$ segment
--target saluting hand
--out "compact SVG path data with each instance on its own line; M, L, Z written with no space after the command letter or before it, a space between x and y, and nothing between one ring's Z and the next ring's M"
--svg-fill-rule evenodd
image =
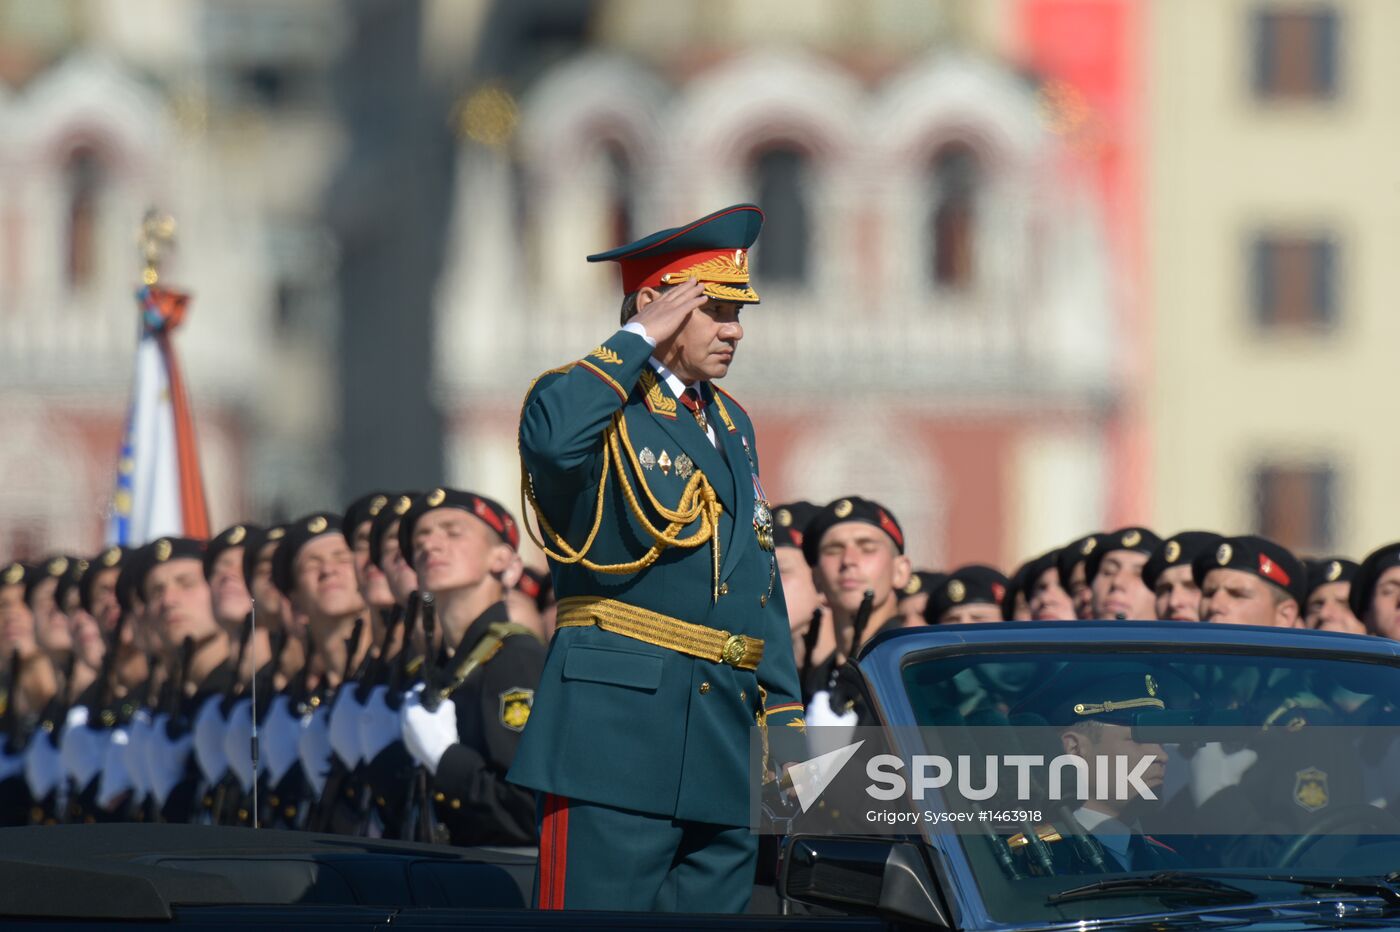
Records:
M645 328L648 336L658 344L662 344L674 337L684 326L692 312L703 305L707 299L701 282L692 279L683 284L676 286L643 304L646 294L638 295L639 312L631 319Z

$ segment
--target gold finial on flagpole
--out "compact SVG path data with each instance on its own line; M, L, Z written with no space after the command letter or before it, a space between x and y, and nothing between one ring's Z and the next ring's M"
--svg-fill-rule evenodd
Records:
M173 217L154 208L147 209L139 231L138 242L144 265L142 280L145 285L154 286L159 280L159 265L174 247L176 224Z

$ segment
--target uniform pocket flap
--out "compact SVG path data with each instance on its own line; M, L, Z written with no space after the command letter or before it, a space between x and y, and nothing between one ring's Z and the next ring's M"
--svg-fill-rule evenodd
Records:
M661 680L663 664L661 658L640 652L580 646L573 646L569 650L565 659L563 678L603 683L652 691L658 688Z

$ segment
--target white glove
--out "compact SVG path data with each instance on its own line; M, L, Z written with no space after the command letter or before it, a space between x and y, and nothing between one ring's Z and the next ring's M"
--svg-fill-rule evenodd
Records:
M859 716L853 709L839 715L831 709L830 694L826 689L815 693L805 713L807 743L810 755L815 757L846 746L851 742Z
M354 681L348 681L339 688L329 715L329 731L331 747L337 756L348 769L354 769L361 760L361 748L358 733L359 720L362 708L354 698L355 686Z
M188 763L194 744L194 736L188 732L175 739L168 738L162 717L155 720L150 746L148 772L151 780L150 791L158 806L163 807L170 793L186 774Z
M42 800L55 788L63 777L63 769L59 750L53 744L50 734L41 731L34 734L24 756L24 768L26 781L34 800Z
M134 789L127 763L127 752L131 735L128 730L123 728L115 728L109 732L109 739L102 762L101 775L98 786L97 803L102 809L108 809L127 789Z
M237 701L230 711L226 723L223 748L228 765L228 771L234 775L244 793L250 792L253 786L254 778L251 756L251 741L253 720L251 699L244 698Z
M273 699L259 735L261 764L268 776L269 785L277 786L290 768L298 761L300 730L300 723L291 711L289 699L285 696L279 695Z
M317 798L322 795L330 767L331 744L329 734L328 710L322 706L301 718L298 746L298 754L305 774Z
M362 756L365 762L371 762L385 749L402 738L398 712L387 705L388 688L380 684L373 689L361 713L358 732Z
M127 728L128 743L122 750L124 768L132 785L133 792L138 802L149 793L150 785L146 765L152 720L149 711L143 708L135 711Z
M1198 807L1225 788L1239 784L1244 774L1258 759L1257 752L1247 748L1227 754L1220 742L1209 742L1192 754L1190 762L1192 799Z
M66 724L60 742L60 758L64 771L72 780L77 791L81 792L101 770L107 743L107 732L87 727L88 709L84 706L76 706L69 711Z
M227 726L221 707L223 697L215 694L207 699L196 714L193 732L193 743L196 760L206 782L212 785L221 781L229 766L229 761L224 749L224 742Z
M443 701L435 711L429 712L421 703L422 683L411 693L406 695L399 713L402 738L412 756L434 774L442 757L449 747L459 742L455 705L452 701Z

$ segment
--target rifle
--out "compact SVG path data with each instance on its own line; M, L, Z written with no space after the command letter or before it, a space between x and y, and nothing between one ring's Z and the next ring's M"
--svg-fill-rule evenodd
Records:
M355 656L359 649L364 632L365 624L363 617L355 619L351 635L345 640L346 656L340 683L337 687L337 691L350 683L355 673Z
M799 688L803 689L808 681L814 665L813 654L821 632L822 610L820 606L814 609L808 626L803 635L802 641L804 650L803 655L803 663Z
M121 646L121 639L129 614L123 611L116 622L105 650L99 674L98 688L94 695L93 704L89 706L89 724L99 722L102 712L113 702L115 690L113 680L116 658Z
M182 734L185 730L182 711L186 682L188 678L194 649L194 640L192 636L186 636L182 642L178 666L172 670L172 674L167 684L170 688L165 697L166 703L164 710L168 716L167 735L172 738Z
M421 670L421 679L425 685L424 693L431 691L438 680L437 666L438 652L435 644L436 634L435 600L431 592L423 592L422 597L422 624L424 636L424 652Z
M859 686L847 669L852 663L860 645L863 634L873 609L874 590L866 590L861 604L853 621L853 636L852 645L844 664L834 665L828 683L828 701L833 712L840 715L852 710L859 695Z
M373 688L378 685L383 685L388 677L388 660L390 647L398 627L403 622L403 608L395 603L389 611L382 613L384 620L384 633L377 656L371 661L367 654L364 672L358 679L355 697L357 702L362 705L366 703Z
M243 694L245 684L240 677L253 634L253 614L250 609L241 626L233 678L220 704L220 711L226 720L237 698ZM249 682L258 672L254 669L249 676Z
M391 708L397 710L401 705L405 684L410 676L412 636L420 621L421 595L416 589L407 598L404 613L404 632L402 646L395 666L390 674L386 700Z

